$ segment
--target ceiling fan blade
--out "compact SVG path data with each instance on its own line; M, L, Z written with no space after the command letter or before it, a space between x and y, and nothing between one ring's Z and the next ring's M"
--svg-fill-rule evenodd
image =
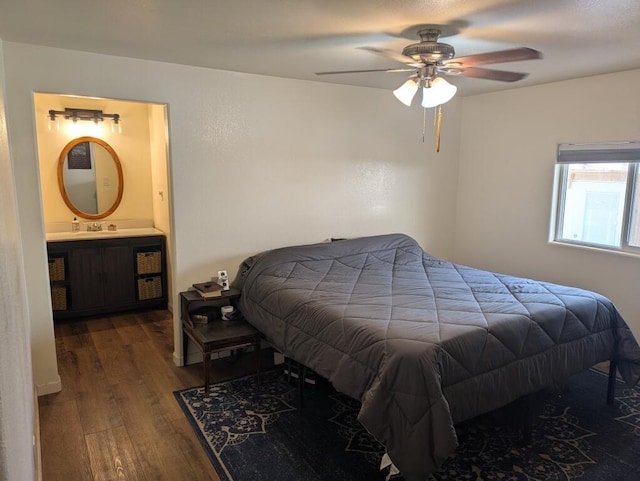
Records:
M499 51L461 57L454 57L453 59L444 61L442 65L454 68L461 67L465 68L480 65L500 63L538 59L542 57L542 53L533 49L524 47L514 49Z
M421 62L417 62L411 58L389 49L380 48L364 46L362 47L358 47L359 49L368 51L373 53L398 62L416 67L421 67L425 65Z
M319 75L324 75L345 74L358 73L381 72L413 72L417 69L413 68L400 68L396 69L377 69L357 70L339 71L317 72L314 74Z
M529 74L516 72L471 67L467 68L452 68L448 71L443 69L441 73L447 73L445 74L460 76L507 82L514 82L524 78Z

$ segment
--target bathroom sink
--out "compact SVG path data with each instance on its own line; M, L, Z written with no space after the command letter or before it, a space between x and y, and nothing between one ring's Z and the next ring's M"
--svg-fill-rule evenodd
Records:
M84 240L91 239L102 239L116 237L132 237L156 235L163 235L164 233L154 228L147 227L149 228L135 228L121 229L114 231L105 230L99 231L62 232L48 233L46 235L47 242L62 241Z
M106 230L98 231L82 231L74 233L71 233L72 236L77 237L87 237L106 236L110 236L114 234L118 234L127 230L122 230L110 231Z

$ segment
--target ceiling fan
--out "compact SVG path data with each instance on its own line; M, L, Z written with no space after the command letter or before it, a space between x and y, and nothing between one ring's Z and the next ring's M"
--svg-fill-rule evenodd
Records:
M440 74L455 76L469 77L507 82L513 82L523 79L528 74L515 72L482 68L477 67L481 65L538 59L543 55L538 51L525 47L466 56L456 58L454 47L438 41L442 31L439 26L423 26L417 33L421 41L404 47L401 54L388 49L372 47L359 47L362 49L406 65L401 68L317 72L316 75L326 75L377 72L414 72L407 81L394 91L394 95L408 107L420 86L424 87L422 106L428 108L444 104L455 95L457 88L446 81Z

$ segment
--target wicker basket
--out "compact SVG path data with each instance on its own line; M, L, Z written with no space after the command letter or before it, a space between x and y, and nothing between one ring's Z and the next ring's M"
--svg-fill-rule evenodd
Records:
M51 286L52 309L55 311L67 310L67 296L66 287L62 286Z
M65 281L65 257L50 257L49 260L49 273L50 281Z
M162 297L162 285L161 280L163 279L159 276L154 276L152 277L146 277L138 279L138 299L141 300L153 299Z
M137 274L146 274L157 273L162 272L161 265L161 251L150 251L148 252L138 252L136 257L137 261Z

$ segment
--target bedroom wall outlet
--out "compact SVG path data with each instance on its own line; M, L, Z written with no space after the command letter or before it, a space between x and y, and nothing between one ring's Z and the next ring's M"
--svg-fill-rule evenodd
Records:
M223 290L222 288L223 291L229 290L229 284L227 272L226 270L219 270L218 273L218 284L222 285Z

